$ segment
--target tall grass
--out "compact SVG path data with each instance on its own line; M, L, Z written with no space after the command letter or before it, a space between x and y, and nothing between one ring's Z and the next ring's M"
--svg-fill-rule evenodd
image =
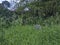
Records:
M5 38L7 41L8 45L60 45L60 25L52 25L48 27L49 26L41 26L43 27L39 30L37 30L33 27L35 26L27 25L23 26L17 25L15 26L13 26L7 29L5 29ZM3 41L3 43L4 43L4 42Z
M58 16L55 16L55 17L50 17L51 18L43 19L41 18L39 20L33 20L29 18L29 19L27 18L28 20L27 21L28 23L26 25L22 25L22 21L21 18L18 19L13 21L13 22L11 22L11 26L8 25L6 22L4 22L3 18L0 19L1 22L0 22L0 32L1 34L0 34L0 45L60 45L60 16L59 17ZM41 29L38 29L38 30L35 28L33 24L34 23L34 21L38 22L36 24L39 23L41 25ZM6 25L6 27L8 26L8 28L4 28L5 26L4 25ZM32 25L29 25L32 24ZM32 21L31 20L32 20ZM32 22L33 21L33 22ZM3 24L3 25L2 25ZM6 24L7 24L7 25ZM27 25L28 24L28 25Z

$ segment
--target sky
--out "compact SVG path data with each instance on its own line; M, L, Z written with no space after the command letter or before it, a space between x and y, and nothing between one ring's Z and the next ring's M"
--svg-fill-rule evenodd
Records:
M2 3L2 1L6 1L4 0L0 0L0 3ZM11 0L5 0L7 1L11 2ZM18 2L19 0L16 1ZM17 0L13 0L15 1Z
M13 11L17 8L15 8L16 3L13 3L16 2L19 3L19 0L14 0L15 1L13 2L10 1L14 1L12 0L0 0L0 3L2 3L2 1L9 1L11 6L7 8L12 11Z
M15 1L13 2L10 1L14 1L12 0L0 0L0 3L2 3L2 1L9 1L11 5L12 6L8 7L9 10L14 11L16 8L16 3L13 3L16 2L19 3L21 1L19 0L14 0ZM30 9L26 8L24 10L28 11Z
M0 3L2 3L2 1L6 1L4 0L0 0ZM7 0L8 1L10 2L12 0Z

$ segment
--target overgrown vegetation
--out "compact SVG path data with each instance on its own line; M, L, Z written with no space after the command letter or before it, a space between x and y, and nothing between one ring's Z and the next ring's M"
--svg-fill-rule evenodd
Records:
M60 27L60 0L40 0L42 1L39 0L35 1L37 0L34 1L30 3L27 2L26 5L18 7L15 11L11 11L5 8L4 7L1 3L0 6L0 45L60 45L60 35L59 37L60 33L60 29L59 31ZM38 24L41 26L41 29L37 30L39 29L35 29L34 25L35 25ZM25 0L21 1L24 2L24 1ZM27 9L29 10L24 10Z
M23 6L23 8L22 9L21 8L18 8L18 10L16 11L18 15L20 13L20 15L23 15L23 18L22 19L24 19L26 23L26 20L27 20L27 24L31 24L31 23L34 24L34 23L37 23L37 20L40 20L38 21L39 23L41 22L44 23L44 21L43 20L46 20L50 18L51 19L51 17L54 18L52 19L53 20L57 19L57 16L59 16L60 14L59 15L60 11L59 11L60 5L59 5L59 2L58 2L59 0L56 0L54 1L54 0L49 0L49 1L35 1L26 5L25 7ZM23 11L23 10L25 7L28 7L29 8L29 11ZM21 9L20 11L19 9ZM20 12L22 12L22 14ZM53 23L55 23L54 21ZM48 21L51 22L51 21ZM26 17L24 18L24 17ZM29 23L29 22L31 22ZM21 11L22 10L22 11ZM56 18L55 17L56 17ZM29 20L28 19L29 19ZM40 21L40 22L39 22ZM59 22L59 21L58 22Z

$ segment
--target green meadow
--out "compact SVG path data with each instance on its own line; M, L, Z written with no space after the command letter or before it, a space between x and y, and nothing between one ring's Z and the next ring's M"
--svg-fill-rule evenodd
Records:
M33 27L35 26L30 25L32 26L28 25L22 26L20 25L16 25L18 26L13 26L7 29L3 29L5 33L4 34L5 42L4 40L3 45L60 45L60 25L56 25L46 26L42 26L40 30L39 28L38 30Z

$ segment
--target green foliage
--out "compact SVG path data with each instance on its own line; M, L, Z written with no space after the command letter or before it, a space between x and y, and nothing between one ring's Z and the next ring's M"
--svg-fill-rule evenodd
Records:
M39 1L30 2L32 3L27 3L27 5L20 7L15 11L13 12L14 11L10 11L5 8L1 5L0 6L0 45L60 45L60 29L59 31L60 27L60 6L59 2L60 2L59 0L41 0L43 1L37 0ZM40 24L42 28L40 30L36 30L34 27L34 24ZM29 9L29 11L24 11L24 10L27 6ZM5 28L8 27L10 28Z
M33 27L35 26L28 25L24 26L16 25L17 26L13 26L9 28L6 30L5 31L5 37L7 41L8 39L8 45L60 45L60 31L59 28L60 30L60 25L56 25L46 26L41 26L43 27L39 30L37 30Z
M4 7L1 3L0 6L1 7L0 10L0 27L7 27L11 26L12 22L18 19L18 15L14 14L16 13L5 8Z
M23 15L23 17L22 17L22 22L26 23L27 22L27 24L34 24L34 23L37 23L37 20L40 24L43 24L44 23L44 21L46 21L47 22L47 20L50 20L51 19L51 20L54 20L53 22L55 21L55 19L57 20L57 18L54 18L54 17L59 16L60 14L57 14L57 12L60 13L59 9L60 9L59 3L60 1L59 0L42 0L42 1L38 0L27 4L25 7L22 7L22 8L20 7L20 8L18 8L17 12L21 13L19 15ZM29 8L29 11L26 12L24 10L25 7L28 7ZM48 23L51 23L52 21L48 21ZM23 17L26 17L26 19L23 19ZM51 18L51 15L53 18ZM24 22L24 20L26 21ZM58 21L59 23L60 21ZM45 20L43 21L43 20ZM49 19L50 18L50 19Z

